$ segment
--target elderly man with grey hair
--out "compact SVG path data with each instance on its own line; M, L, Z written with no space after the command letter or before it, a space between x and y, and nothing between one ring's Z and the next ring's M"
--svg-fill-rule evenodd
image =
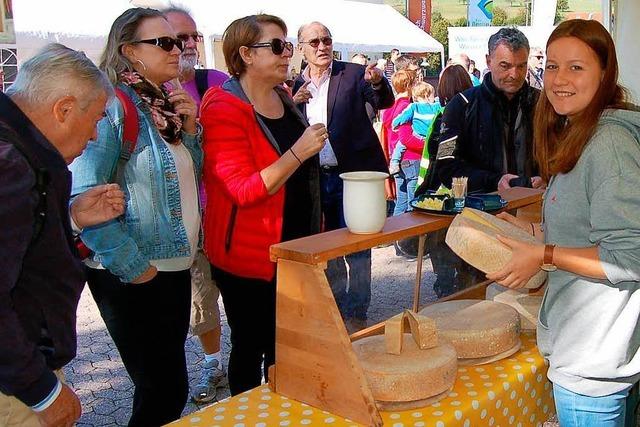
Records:
M308 64L294 83L294 101L312 125L318 123L326 125L329 136L324 147L319 154L321 200L325 231L345 227L343 207L343 184L339 176L341 172L364 171L388 171L387 165L382 148L367 112L367 103L375 110L389 108L393 103L394 99L391 87L381 71L372 64L366 66L334 60L332 35L327 27L318 21L300 27L298 34L298 47ZM366 250L328 261L327 276L339 308L350 330L362 329L367 323L367 314L371 297L371 250Z
M543 50L539 47L532 47L530 51L528 63L528 68L526 80L529 85L537 89L542 90L543 86L543 65L544 55Z
M217 389L226 387L228 383L221 351L221 321L218 303L220 292L211 274L211 265L200 247L190 270L192 292L190 326L191 333L198 336L204 354L199 381L191 389L191 398L198 403L208 403L216 398ZM199 108L204 93L211 87L221 86L229 77L224 73L213 69L195 69L198 59L198 44L203 38L197 30L196 23L189 11L179 6L172 5L162 11L167 20L176 32L176 37L184 42L184 48L180 55L180 81L183 88L194 100ZM199 197L202 209L206 204L203 188L200 183Z
M473 86L479 86L481 83L480 79L471 73L471 60L467 54L463 53L459 53L452 56L450 60L450 64L457 64L462 65L469 74L472 82Z
M3 324L0 333L0 423L11 426L72 426L81 414L79 398L61 379L61 368L76 355L76 307L85 282L82 265L71 233L112 219L124 213L124 195L116 183L98 186L81 194L69 206L71 177L67 165L82 153L89 139L95 139L97 122L103 117L106 103L114 92L107 78L84 54L54 43L23 64L14 83L4 94L0 93L0 269L0 318Z

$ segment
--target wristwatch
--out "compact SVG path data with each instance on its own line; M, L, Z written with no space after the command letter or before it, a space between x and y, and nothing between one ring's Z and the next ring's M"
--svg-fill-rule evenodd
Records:
M553 253L556 245L548 244L545 247L542 265L539 267L543 270L548 272L552 272L557 270L557 266L553 262Z

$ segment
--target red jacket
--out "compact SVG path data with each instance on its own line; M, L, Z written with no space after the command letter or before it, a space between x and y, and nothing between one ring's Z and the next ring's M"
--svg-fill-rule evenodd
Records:
M269 247L281 239L284 198L284 186L270 197L259 172L279 159L279 154L265 136L257 120L252 106L220 88L214 88L207 92L202 103L200 119L204 130L203 139L204 161L203 179L207 196L204 222L205 250L209 259L213 265L227 272L244 277L272 280L275 272L275 264L269 261Z
M422 153L424 146L424 139L416 137L413 133L410 122L399 126L395 132L392 127L392 120L396 117L410 105L411 99L407 97L402 97L397 99L391 107L383 112L382 120L385 131L384 133L390 156L396 145L400 140L407 148L402 160L420 160L422 157Z
M267 138L252 106L247 100L236 78L231 78L221 87L208 90L202 102L200 119L204 129L204 174L203 179L207 195L204 223L205 251L212 264L220 269L239 276L267 280L273 280L276 264L270 261L269 250L271 245L281 242L285 193L285 185L274 194L269 195L259 172L277 161L280 156L276 141ZM311 232L320 232L320 199L318 161L317 157L308 160L312 163L308 190L312 197L311 206L304 207L311 210ZM286 108L290 109L304 125L309 125L284 90L276 88Z

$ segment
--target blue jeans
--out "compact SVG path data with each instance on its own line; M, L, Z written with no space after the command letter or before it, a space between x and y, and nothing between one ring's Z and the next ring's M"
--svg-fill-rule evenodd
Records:
M601 397L593 397L581 395L570 391L554 384L553 389L555 402L559 424L563 427L625 427L625 415L629 390L624 391ZM634 423L629 423L629 425L634 425Z
M326 275L338 307L344 320L352 317L366 321L371 298L371 249L354 253L328 261ZM324 218L325 231L333 230L346 227L343 211L343 183L337 172L333 170L329 171L321 170L320 179L322 210Z
M420 164L420 160L403 160L401 163L401 172L395 176L396 188L396 204L394 210L394 216L399 215L412 209L409 203L413 199L419 173Z

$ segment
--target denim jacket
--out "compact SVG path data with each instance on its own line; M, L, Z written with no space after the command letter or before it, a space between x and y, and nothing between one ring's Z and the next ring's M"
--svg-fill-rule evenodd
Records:
M149 260L191 256L191 250L182 217L177 169L170 151L152 121L150 110L131 88L119 85L130 97L138 110L139 122L139 134L136 147L124 168L123 181L118 183L125 193L126 209L125 214L116 219L97 226L85 228L81 235L82 240L94 253L92 261L99 263L124 282L130 282L143 273L150 266ZM91 141L83 153L70 166L73 176L72 196L78 195L89 188L115 180L119 157L122 146L124 115L121 103L116 98L107 106L106 117L98 123L98 141ZM182 132L182 140L192 157L198 183L202 164L201 131L194 135Z

